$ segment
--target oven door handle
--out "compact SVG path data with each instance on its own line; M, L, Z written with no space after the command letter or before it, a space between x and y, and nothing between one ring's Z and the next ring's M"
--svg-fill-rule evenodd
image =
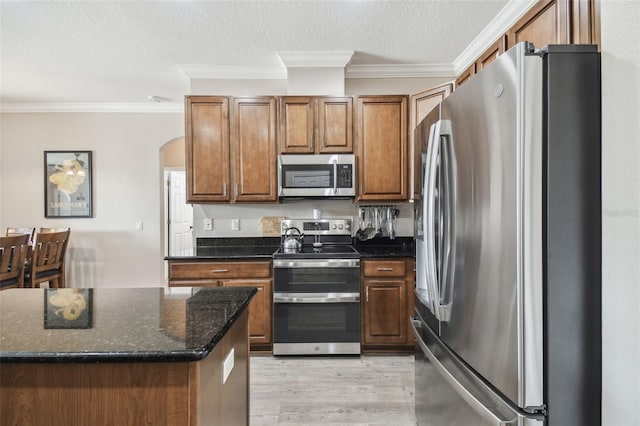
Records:
M273 302L276 303L352 303L360 301L360 293L274 293Z
M274 269L285 268L358 268L360 265L360 259L288 259L290 260L282 259L276 259L272 261Z

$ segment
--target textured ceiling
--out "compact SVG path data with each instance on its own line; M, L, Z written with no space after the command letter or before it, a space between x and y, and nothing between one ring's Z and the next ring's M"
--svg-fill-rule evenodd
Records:
M189 80L181 70L180 65L273 67L282 65L276 51L354 51L351 65L401 64L451 64L508 2L508 0L336 1L80 1L12 1L0 0L0 50L1 70L0 101L4 103L71 102L145 102L150 94L178 102L189 89Z

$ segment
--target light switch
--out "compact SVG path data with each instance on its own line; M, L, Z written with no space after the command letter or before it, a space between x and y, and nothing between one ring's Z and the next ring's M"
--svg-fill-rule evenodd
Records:
M143 221L137 221L136 224L136 230L139 231L143 231Z
M239 231L240 229L240 219L232 219L231 222L231 230L234 231Z
M204 230L207 231L212 231L213 229L213 220L210 218L205 218L204 221Z

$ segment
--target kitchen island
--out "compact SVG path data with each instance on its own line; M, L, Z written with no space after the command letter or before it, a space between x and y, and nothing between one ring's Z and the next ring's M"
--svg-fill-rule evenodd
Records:
M143 424L188 425L248 424L248 305L257 290L252 287L213 288L187 288L56 289L11 289L0 292L0 425L7 425L139 425Z

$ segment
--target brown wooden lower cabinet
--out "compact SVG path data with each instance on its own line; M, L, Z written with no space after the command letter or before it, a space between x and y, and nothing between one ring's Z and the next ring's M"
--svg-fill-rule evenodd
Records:
M46 425L50 426L121 425L163 425L167 426L232 425L249 425L249 364L247 331L249 314L245 311L207 358L197 362L93 363L3 363L0 369L0 425ZM222 378L222 364L233 348L234 365L224 384Z
M237 279L235 280L225 280L222 284L226 286L256 287L258 291L249 305L249 330L251 349L252 352L267 352L271 350L272 340L272 279Z
M272 348L272 270L271 261L251 261L247 260L237 261L195 261L169 260L169 287L196 286L242 286L255 287L259 290L249 305L249 328L251 351L255 353L262 352L270 352Z
M371 259L362 261L362 353L385 352L405 352L413 350L413 339L410 332L409 323L410 308L412 310L413 288L413 259Z

